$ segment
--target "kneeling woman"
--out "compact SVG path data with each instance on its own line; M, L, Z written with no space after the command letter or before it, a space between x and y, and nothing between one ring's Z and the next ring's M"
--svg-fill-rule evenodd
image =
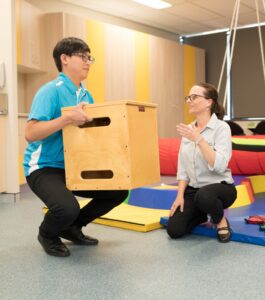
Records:
M237 193L230 170L228 166L232 151L231 132L229 125L222 120L224 113L224 109L218 102L218 93L214 86L206 83L201 83L193 86L190 91L189 96L185 97L189 107L189 112L195 116L196 120L189 125L181 124L177 125L177 131L182 137L181 145L179 150L177 178L179 185L177 197L171 208L167 231L171 238L178 238L191 232L193 228L199 224L207 221L207 215L210 215L212 222L217 226L217 237L220 242L230 242L231 234L230 224L224 215L224 209L230 207L236 199Z

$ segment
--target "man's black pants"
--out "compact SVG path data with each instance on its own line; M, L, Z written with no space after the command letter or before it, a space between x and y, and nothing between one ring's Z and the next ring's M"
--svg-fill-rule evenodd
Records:
M123 202L128 195L128 190L90 191L71 191L66 188L65 177L65 172L63 169L55 168L42 168L33 172L26 178L28 184L32 190L45 204L49 209L45 216L43 221L40 226L40 232L44 237L51 238L59 236L61 232L73 225L76 225L81 227L86 225L95 219L105 214ZM87 198L93 198L88 204L81 209L74 195Z
M218 183L207 185L201 188L193 188L188 185L184 193L184 211L180 213L180 209L178 208L172 217L169 218L167 230L168 233L171 238L178 238L186 234L191 232L194 227L202 223L207 221L207 215L209 214L214 224L219 224L224 214L224 209L230 207L234 202L237 196L237 192L234 185L223 182L224 183Z

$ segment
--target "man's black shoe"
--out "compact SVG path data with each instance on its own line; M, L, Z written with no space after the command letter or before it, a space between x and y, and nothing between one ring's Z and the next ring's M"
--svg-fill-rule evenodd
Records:
M62 257L66 257L70 255L70 251L68 249L62 242L59 237L50 239L44 237L39 234L38 236L38 240L47 254L53 256Z
M84 235L80 227L76 226L73 226L68 229L64 231L59 236L67 240L71 241L75 244L80 245L96 245L98 244L98 240L94 238Z

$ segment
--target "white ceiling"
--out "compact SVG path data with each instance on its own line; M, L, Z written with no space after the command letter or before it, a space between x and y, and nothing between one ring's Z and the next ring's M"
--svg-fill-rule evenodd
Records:
M61 1L84 7L94 11L126 19L181 35L203 32L230 27L234 6L236 0L166 0L174 6L161 10L156 10L142 5L131 0L61 0ZM253 23L257 23L255 0L241 0L239 13L238 26L248 25ZM265 15L263 5L264 0L257 0L260 13L260 21L265 23Z

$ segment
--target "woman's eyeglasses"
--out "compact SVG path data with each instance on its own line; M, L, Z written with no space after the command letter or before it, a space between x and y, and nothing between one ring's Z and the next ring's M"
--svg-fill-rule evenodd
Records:
M188 96L187 96L184 98L186 102L187 101L190 100L192 102L198 98L201 97L206 99L210 99L202 95L192 94Z

